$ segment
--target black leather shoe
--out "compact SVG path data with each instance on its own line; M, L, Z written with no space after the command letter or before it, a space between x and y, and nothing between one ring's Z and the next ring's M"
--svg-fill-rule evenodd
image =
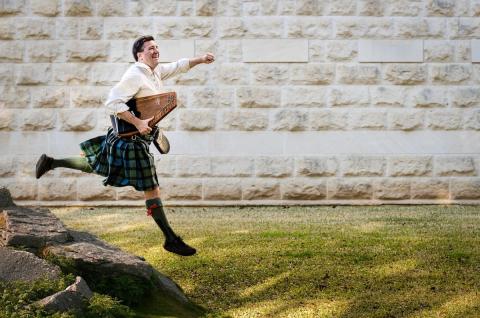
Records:
M52 170L51 166L54 159L50 157L49 158L46 154L42 154L36 164L36 178L39 179L42 175L51 170Z
M170 252L183 256L190 256L195 254L196 253L196 249L190 246L183 242L182 238L178 236L177 235L174 239L165 241L164 248L165 249Z
M167 138L160 129L156 135L154 140L153 141L154 145L158 151L162 154L166 154L169 152L170 148L170 144Z

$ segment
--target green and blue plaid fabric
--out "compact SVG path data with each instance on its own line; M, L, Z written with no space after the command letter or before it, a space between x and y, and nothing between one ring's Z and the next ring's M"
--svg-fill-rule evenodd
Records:
M153 155L149 152L149 146L153 139L152 135L141 136L131 139L123 139L114 133L111 127L106 135L100 136L93 138L81 143L80 146L95 173L107 177L103 181L103 185L108 185L120 187L125 186L132 186L139 191L151 190L158 186L158 180L155 168Z

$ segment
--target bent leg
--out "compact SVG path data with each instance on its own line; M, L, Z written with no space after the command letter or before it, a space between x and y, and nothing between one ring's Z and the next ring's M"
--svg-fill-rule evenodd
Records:
M60 159L55 159L44 154L43 153L37 162L36 167L36 178L38 179L42 176L47 172L56 168L61 167L68 168L90 173L94 171L93 170L85 157L75 157Z

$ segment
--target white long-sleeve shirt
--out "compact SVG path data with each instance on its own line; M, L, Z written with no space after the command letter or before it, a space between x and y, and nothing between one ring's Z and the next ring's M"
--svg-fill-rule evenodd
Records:
M184 58L175 62L159 65L152 71L148 65L138 62L129 67L120 80L110 91L105 105L109 114L113 116L130 109L126 104L130 99L154 95L162 93L161 89L163 85L161 81L178 74L186 72L190 69L189 63L189 59Z

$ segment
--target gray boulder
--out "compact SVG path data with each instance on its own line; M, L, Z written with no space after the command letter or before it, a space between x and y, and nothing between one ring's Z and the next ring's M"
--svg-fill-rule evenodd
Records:
M3 187L0 187L0 208L15 206L10 193L7 188Z
M75 283L71 285L66 288L66 291L71 291L79 293L85 298L89 300L93 295L93 293L83 278L77 275Z
M57 279L61 276L61 271L59 267L48 262L40 258L29 252L16 250L4 247L0 247L0 281L34 281L41 278Z

